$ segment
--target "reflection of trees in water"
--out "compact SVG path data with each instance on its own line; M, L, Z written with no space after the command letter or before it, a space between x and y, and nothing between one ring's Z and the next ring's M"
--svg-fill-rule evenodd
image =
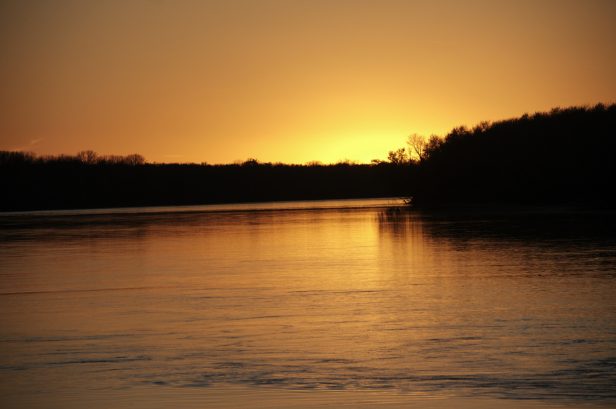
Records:
M442 238L466 241L480 239L500 243L514 242L527 245L535 245L551 243L555 245L566 245L573 242L578 243L600 241L613 242L616 237L616 214L609 212L589 212L567 211L545 208L526 211L484 211L445 213L436 213L432 215L422 217L426 224L426 232L436 238Z
M376 220L378 224L380 255L389 262L393 262L392 269L406 272L417 269L418 265L423 265L425 256L430 256L431 252L428 248L432 247L430 237L424 235L424 225L418 213L407 206L386 208L377 214Z
M401 243L408 247L421 247L430 246L435 250L447 248L462 251L498 252L504 255L521 251L529 257L534 257L538 254L560 254L565 258L586 257L593 258L593 263L616 265L616 212L586 212L551 208L513 209L470 209L446 212L434 212L418 211L401 207L386 209L378 214L379 233L388 240Z
M458 240L488 239L498 241L519 241L530 242L560 240L601 240L612 241L616 240L616 212L594 212L572 211L544 208L525 210L468 210L444 212L433 212L419 211L403 207L383 209L378 215L379 230L385 233L401 236L420 229L432 238Z
M410 235L418 235L417 215L408 207L397 206L384 209L378 213L377 218L380 233L389 235L400 238L406 238Z
M616 212L587 212L542 208L525 211L471 210L452 212L429 212L398 208L382 210L377 217L380 254L385 271L426 274L449 274L462 271L465 275L489 274L549 276L598 274L603 277L613 277L616 270Z

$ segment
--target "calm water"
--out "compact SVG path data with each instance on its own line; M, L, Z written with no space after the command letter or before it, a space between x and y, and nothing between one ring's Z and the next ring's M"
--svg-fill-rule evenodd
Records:
M402 208L393 200L352 201L69 212L47 212L0 215L0 406L9 407L27 396L39 397L52 407L60 399L84 400L111 391L130 391L145 387L153 391L223 391L227 388L249 388L253 391L280 390L382 392L411 400L416 396L446 396L487 397L519 402L616 405L616 216L612 213L589 213L550 209L504 212L423 213Z

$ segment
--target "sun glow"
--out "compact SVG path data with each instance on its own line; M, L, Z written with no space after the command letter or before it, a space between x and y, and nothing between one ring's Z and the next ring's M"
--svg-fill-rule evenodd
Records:
M331 2L279 2L274 0L225 2L136 2L36 3L5 1L0 7L4 63L0 67L0 150L30 150L40 154L74 153L86 149L115 154L139 153L152 161L227 163L251 157L270 162L302 163L315 160L328 163L346 159L361 162L385 158L388 151L403 146L408 133L443 134L455 126L513 117L554 107L611 102L616 98L616 54L611 39L616 37L616 3L607 1L496 3L484 0L468 4L435 1Z

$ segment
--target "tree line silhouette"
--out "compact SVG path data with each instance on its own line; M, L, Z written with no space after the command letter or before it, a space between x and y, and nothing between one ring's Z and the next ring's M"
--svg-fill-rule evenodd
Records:
M487 204L596 204L613 206L616 202L614 183L616 179L616 104L607 105L599 104L592 107L555 108L549 111L491 123L483 122L472 128L456 127L443 138L433 137L426 139L409 139L410 148L414 150L418 166L414 169L410 191L416 205L431 206L480 203Z
M1 151L0 156L0 188L3 193L0 205L1 211L22 210L91 208L169 205L181 205L265 201L404 196L408 188L410 174L407 165L401 166L384 162L367 165L344 162L332 165L311 164L307 165L296 165L261 163L253 158L238 164L217 165L201 164L147 164L141 155L117 156L100 156L91 151L81 152L74 156L66 155L39 157L31 153Z
M324 199L397 196L411 197L414 205L423 207L480 204L596 204L613 206L616 202L613 185L616 175L616 104L591 107L556 108L550 111L491 123L483 122L472 128L456 127L443 138L433 135L427 138L414 134L408 137L408 147L390 151L387 162L376 160L369 164L340 163L332 165L317 164L297 165L263 163L250 159L242 163L222 165L196 164L148 164L141 155L102 156L92 151L81 151L77 155L39 156L25 152L0 151L0 211L223 203L259 201Z

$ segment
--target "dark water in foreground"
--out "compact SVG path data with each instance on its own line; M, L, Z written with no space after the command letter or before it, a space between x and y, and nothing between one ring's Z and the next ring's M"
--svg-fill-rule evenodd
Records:
M0 215L0 401L5 407L29 394L51 402L63 395L86 399L88 394L150 387L159 390L223 390L228 387L314 391L330 390L375 391L406 396L462 396L499 398L521 402L531 399L574 406L581 403L616 405L616 214L544 209L508 212L421 213L396 206L391 200L325 202L254 205L87 212L59 212Z

